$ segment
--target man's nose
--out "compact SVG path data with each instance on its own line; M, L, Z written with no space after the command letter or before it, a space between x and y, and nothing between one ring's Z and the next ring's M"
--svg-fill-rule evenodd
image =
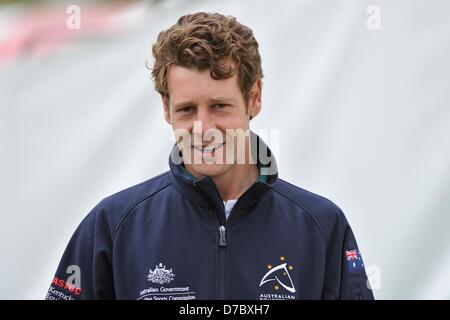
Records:
M204 107L206 108L198 108L195 119L200 125L201 123L201 134L203 135L207 129L215 129L216 127L209 111L208 108Z

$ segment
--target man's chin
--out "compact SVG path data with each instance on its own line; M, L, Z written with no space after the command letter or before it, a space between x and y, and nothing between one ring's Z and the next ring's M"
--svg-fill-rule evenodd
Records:
M197 174L204 176L209 176L214 177L219 176L225 173L230 169L232 165L228 164L193 164L192 166L192 170Z

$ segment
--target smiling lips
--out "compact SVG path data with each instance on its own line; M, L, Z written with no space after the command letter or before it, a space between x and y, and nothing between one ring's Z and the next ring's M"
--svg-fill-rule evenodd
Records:
M223 144L213 145L209 145L201 147L202 146L192 146L194 149L204 154L213 154L215 151L216 150L222 147L225 143L221 143Z

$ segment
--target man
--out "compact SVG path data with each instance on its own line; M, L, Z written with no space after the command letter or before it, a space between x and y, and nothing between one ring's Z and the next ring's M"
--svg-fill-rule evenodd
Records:
M288 183L279 178L275 158L263 141L249 129L249 122L261 111L262 73L258 44L251 30L231 17L201 12L182 16L175 25L160 33L153 47L154 63L152 73L157 91L161 94L165 119L172 127L177 140L169 158L170 171L103 199L80 224L67 247L47 295L47 299L139 299L158 300L223 299L373 299L360 253L352 231L342 211L329 200Z

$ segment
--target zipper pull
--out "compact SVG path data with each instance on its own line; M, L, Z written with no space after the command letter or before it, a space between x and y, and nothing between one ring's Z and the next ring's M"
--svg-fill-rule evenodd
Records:
M223 247L227 246L225 235L225 230L226 232L225 226L221 225L219 228L220 237L219 246Z

